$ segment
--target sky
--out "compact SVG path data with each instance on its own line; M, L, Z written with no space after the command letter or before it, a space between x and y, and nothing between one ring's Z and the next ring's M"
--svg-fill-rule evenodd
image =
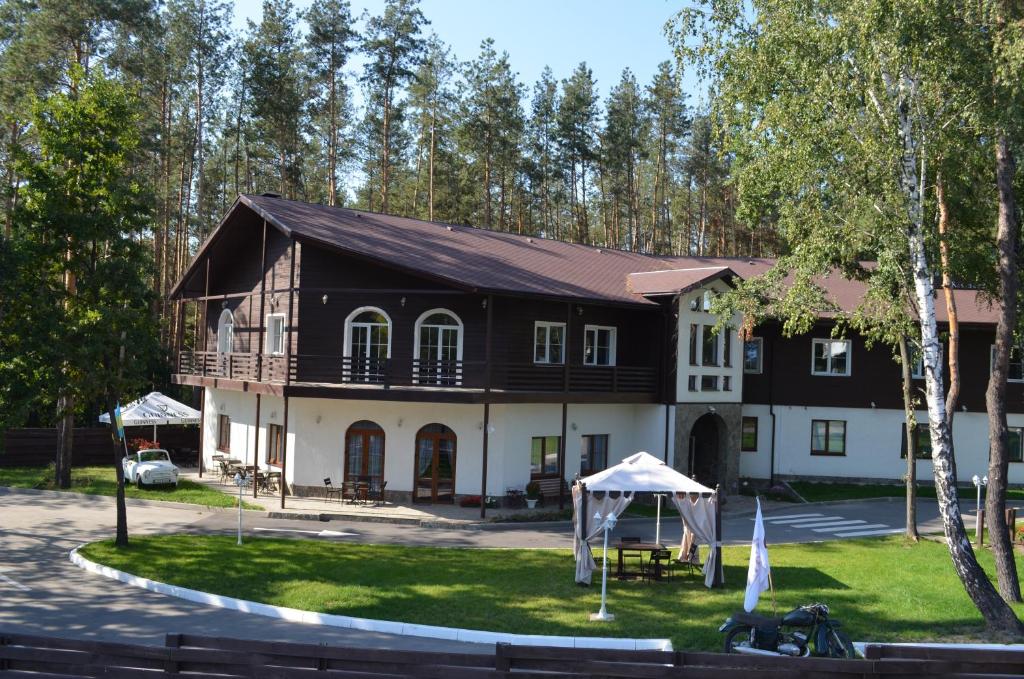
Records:
M530 90L547 64L557 80L568 78L579 63L584 60L592 70L603 99L618 81L624 68L629 67L642 85L650 82L660 62L673 59L672 51L663 33L663 25L685 4L679 0L421 0L420 8L431 24L426 31L434 31L452 50L458 61L469 61L478 54L481 41L493 37L498 52L507 51L520 81ZM236 0L235 29L242 31L250 19L259 22L263 0ZM380 14L384 0L351 0L353 16L359 17L365 12ZM691 78L684 78L684 88L690 95L691 104L701 99ZM294 0L297 9L306 9L312 0Z

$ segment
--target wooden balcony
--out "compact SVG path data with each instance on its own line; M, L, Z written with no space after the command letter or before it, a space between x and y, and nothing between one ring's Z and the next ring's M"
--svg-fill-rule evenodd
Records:
M656 368L645 366L609 366L553 365L522 363L491 363L489 377L486 363L482 361L431 361L388 359L355 359L348 357L321 355L296 355L291 357L235 353L197 352L180 352L177 369L179 376L309 387L322 387L358 391L393 391L461 392L563 395L620 395L631 401L655 401L659 393L659 381ZM195 383L191 380L177 380L186 383Z

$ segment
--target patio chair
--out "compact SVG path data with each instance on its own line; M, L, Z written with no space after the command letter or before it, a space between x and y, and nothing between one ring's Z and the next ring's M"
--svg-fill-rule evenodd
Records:
M343 500L342 495L343 489L332 486L332 480L328 477L324 478L325 494L326 501L330 501L331 497L337 497L339 502Z
M342 482L341 493L342 501L347 500L350 504L355 503L358 499L358 482L347 480Z
M686 568L689 574L693 575L696 571L698 574L703 567L699 557L699 546L695 541L691 546L688 554L684 556L681 560L674 562L679 567Z
M375 507L378 507L385 503L384 496L384 492L388 481L379 482L373 481L370 483L368 495L369 500L373 502Z
M629 570L628 564L630 560L635 561L639 573L643 574L645 566L643 552L623 553L623 568L625 572ZM624 536L619 541L624 545L643 542L639 536Z
M643 572L644 576L644 580L650 581L662 578L667 579L671 579L672 571L672 555L670 550L666 549L660 549L652 552L645 568Z

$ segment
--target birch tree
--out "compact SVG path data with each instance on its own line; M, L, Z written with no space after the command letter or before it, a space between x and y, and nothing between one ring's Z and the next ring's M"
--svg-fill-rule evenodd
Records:
M861 258L874 258L887 277L865 276L869 289L897 274L913 305L924 370L935 485L947 545L954 569L990 629L1021 636L1024 627L996 590L976 559L960 513L943 381L942 353L935 306L932 205L928 204L929 161L938 155L951 128L947 121L968 121L974 96L964 88L977 73L978 46L955 1L911 0L895 3L866 0L823 2L753 2L749 12L742 2L717 2L681 13L671 28L679 56L715 82L722 121L728 132L735 174L747 219L757 219L770 209L778 213L778 224L793 252L779 260L779 270L757 285L769 287L782 300L776 307L784 314L805 322L815 307L805 308L819 275L852 274ZM784 272L794 277L783 286Z

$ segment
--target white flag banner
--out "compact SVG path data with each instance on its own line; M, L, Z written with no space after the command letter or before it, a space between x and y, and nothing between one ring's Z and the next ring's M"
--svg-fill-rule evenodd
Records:
M749 613L756 607L761 593L769 589L770 583L769 577L770 568L766 546L763 520L759 500L758 498L747 578L744 602L744 610Z

